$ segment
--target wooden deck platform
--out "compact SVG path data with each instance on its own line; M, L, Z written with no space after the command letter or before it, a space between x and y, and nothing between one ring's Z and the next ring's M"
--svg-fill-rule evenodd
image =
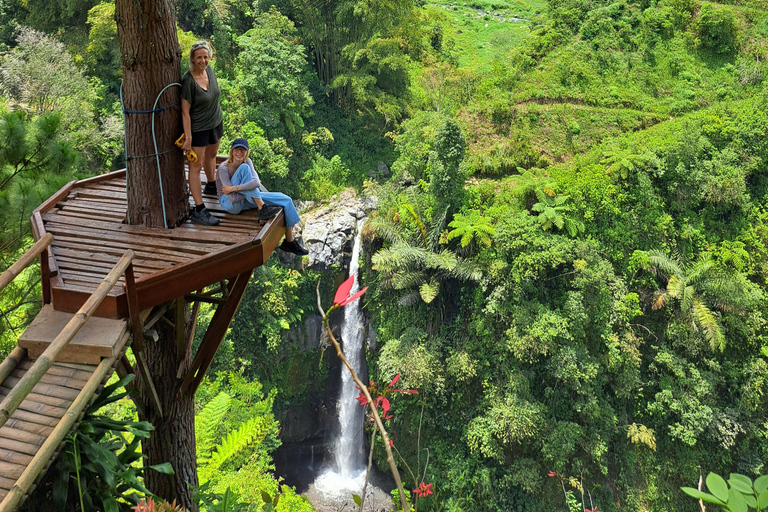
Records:
M246 211L238 215L230 215L223 211L215 197L204 196L205 205L220 222L218 226L203 226L189 222L174 229L159 229L128 225L123 222L127 206L124 170L68 184L33 212L32 221L34 235L38 240L46 233L54 234L54 239L49 252L48 279L43 275L43 284L50 280L50 294L53 306L57 311L74 312L78 310L125 251L130 248L137 254L134 263L139 310L145 310L262 265L286 233L283 213L265 223L259 220L257 210ZM96 312L96 317L123 318L128 316L127 298L121 280Z
M220 221L219 226L204 226L188 223L174 229L156 229L124 224L126 209L125 170L67 184L32 213L32 227L37 242L14 265L0 275L0 291L28 265L40 255L44 306L10 355L0 363L0 512L12 512L61 448L65 435L76 427L85 408L112 372L138 375L143 397L137 406L163 417L163 410L146 357L143 331L170 311L177 326L175 344L179 365L180 392L194 394L210 365L243 296L253 269L263 264L286 233L283 213L266 222L260 221L256 209L236 215L225 214L215 197L203 196L207 207ZM192 334L184 333L185 311L191 301L193 323L202 301L218 305L194 358L184 357L191 352ZM124 354L129 345L137 362L133 367ZM216 283L221 284L203 293L194 293Z

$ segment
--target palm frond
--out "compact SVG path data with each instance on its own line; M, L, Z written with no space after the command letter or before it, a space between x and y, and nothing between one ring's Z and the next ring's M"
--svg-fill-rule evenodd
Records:
M718 320L717 316L704 303L694 299L691 310L693 319L697 326L703 330L705 338L709 343L712 350L724 350L725 346L725 337L723 329Z
M649 259L652 265L666 274L670 276L675 275L682 275L683 271L679 263L661 251L656 250L648 252Z
M404 271L394 274L392 282L395 289L401 290L417 288L427 281L427 277L425 273L420 271L418 272L412 272Z
M398 229L398 228L393 221L382 216L376 216L371 218L367 221L369 226L373 229L383 238L387 241L393 243L404 242L401 234L402 230Z

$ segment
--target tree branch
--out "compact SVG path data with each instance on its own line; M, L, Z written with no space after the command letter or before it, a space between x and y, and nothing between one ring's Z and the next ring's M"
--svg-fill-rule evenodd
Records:
M331 342L336 350L337 355L347 368L351 375L353 380L360 389L366 398L370 410L376 426L382 438L387 455L387 461L399 492L402 510L408 512L410 509L403 487L398 470L395 463L390 443L390 439L377 410L376 406L366 386L359 378L344 354L339 343L334 336L328 323L328 316L336 307L336 305L332 306L324 315L320 302L319 287L319 282L316 289L319 310L323 316L323 322L327 333Z

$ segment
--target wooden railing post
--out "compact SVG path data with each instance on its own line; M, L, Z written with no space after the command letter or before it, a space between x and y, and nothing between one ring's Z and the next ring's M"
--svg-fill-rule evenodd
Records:
M133 260L134 252L129 249L120 259L112 270L54 340L29 369L0 404L0 427L2 427L43 376L50 368L58 356L85 324L111 290Z

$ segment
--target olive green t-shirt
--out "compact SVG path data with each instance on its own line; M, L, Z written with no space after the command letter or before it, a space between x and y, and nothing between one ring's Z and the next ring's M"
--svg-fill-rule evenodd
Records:
M207 91L201 88L195 81L193 77L188 70L181 79L181 98L187 100L190 104L190 108L189 112L190 116L192 132L198 132L212 129L218 126L223 120L223 115L219 103L220 90L218 86L216 76L210 65L205 69L209 79L209 87Z

